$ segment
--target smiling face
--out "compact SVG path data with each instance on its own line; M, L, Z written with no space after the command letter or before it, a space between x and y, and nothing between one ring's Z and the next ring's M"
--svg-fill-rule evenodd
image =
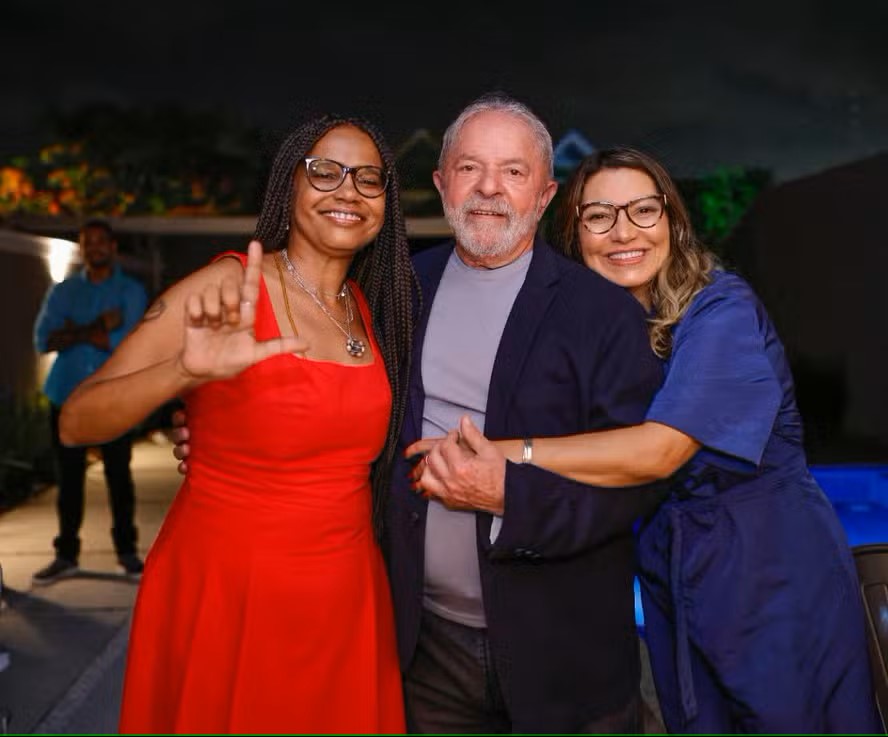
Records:
M651 307L650 284L667 261L670 250L669 215L667 210L652 227L642 228L632 223L624 210L619 211L616 222L608 232L601 234L590 233L581 223L577 225L582 256L586 264L609 280L629 290L647 309ZM659 194L654 179L642 171L630 168L605 168L590 176L584 184L581 203L606 202L619 206L647 196Z
M519 117L500 111L491 110L478 113L465 122L442 166L433 176L435 185L440 193L446 218L455 234L460 254L468 264L491 268L512 261L531 247L538 223L557 186L549 177L545 161L530 126Z
M291 242L307 244L331 256L351 256L374 239L383 225L386 194L369 199L356 190L352 173L347 174L339 187L329 192L319 191L309 183L304 162L298 162L295 170L293 188L293 204L291 216ZM377 148L368 134L353 125L342 125L331 129L315 143L306 156L329 159L350 167L369 165L384 168L384 164Z

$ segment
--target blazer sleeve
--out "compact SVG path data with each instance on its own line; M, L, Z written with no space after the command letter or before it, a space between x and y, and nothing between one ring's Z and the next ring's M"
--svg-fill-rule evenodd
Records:
M523 558L545 559L572 556L594 548L616 536L630 534L637 519L653 510L659 500L660 483L630 487L604 488L585 485L532 465L509 463L506 472L503 524L489 551L490 559ZM596 430L641 423L663 376L662 364L651 350L643 314L629 308L610 312L608 321L600 321L602 337L593 344L586 399L576 399L586 407L585 426L580 431Z

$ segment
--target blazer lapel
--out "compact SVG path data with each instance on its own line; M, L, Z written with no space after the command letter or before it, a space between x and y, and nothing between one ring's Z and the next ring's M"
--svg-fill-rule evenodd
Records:
M445 247L438 247L434 253L423 254L414 262L419 280L422 299L422 306L415 325L410 381L408 393L408 405L405 417L404 435L412 440L421 437L422 423L422 413L425 397L421 371L424 340L433 301L445 268L455 243L451 242Z
M506 413L514 394L517 390L524 362L534 343L538 331L557 292L555 287L559 279L556 255L541 238L537 237L534 243L533 254L525 281L520 290L507 320L493 367L488 394L485 423L485 434L489 437L501 436L505 431Z

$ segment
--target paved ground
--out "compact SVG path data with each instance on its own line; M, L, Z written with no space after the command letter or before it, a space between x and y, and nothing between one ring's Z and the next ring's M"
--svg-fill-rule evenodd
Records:
M124 576L117 564L110 534L111 523L101 463L93 463L87 473L87 500L82 536L81 575L46 586L32 586L31 574L52 559L52 539L56 533L55 488L50 488L23 505L0 516L0 561L4 576L4 608L0 614L0 642L11 655L9 666L0 675L0 709L8 713L7 731L22 733L114 733L116 728L130 613L138 585ZM132 467L137 489L137 521L140 553L144 555L157 532L179 482L169 444L144 441L136 445ZM5 726L0 714L0 732Z
M12 655L10 665L0 673L0 733L116 733L130 614L138 585L124 576L117 565L110 534L111 523L101 463L92 464L87 473L87 505L82 533L81 575L46 586L33 587L30 575L52 559L52 540L56 533L55 488L50 488L23 505L0 516L0 562L4 575L4 607L0 614L0 644ZM141 441L135 447L132 467L137 489L136 519L140 534L139 548L143 558L154 538L180 481L169 444L160 436L157 442ZM647 706L645 724L647 732L663 732L648 669L641 683Z

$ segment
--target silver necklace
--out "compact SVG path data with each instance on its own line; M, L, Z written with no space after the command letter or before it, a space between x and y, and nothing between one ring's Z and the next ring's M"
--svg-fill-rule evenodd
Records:
M290 276L303 291L308 294L325 315L335 324L346 337L346 350L349 355L357 358L363 356L365 349L365 343L360 339L355 337L352 332L353 314L348 283L344 282L338 293L322 293L345 301L346 320L344 325L329 310L320 298L320 289L310 287L303 279L290 260L285 247L280 252L281 257Z

